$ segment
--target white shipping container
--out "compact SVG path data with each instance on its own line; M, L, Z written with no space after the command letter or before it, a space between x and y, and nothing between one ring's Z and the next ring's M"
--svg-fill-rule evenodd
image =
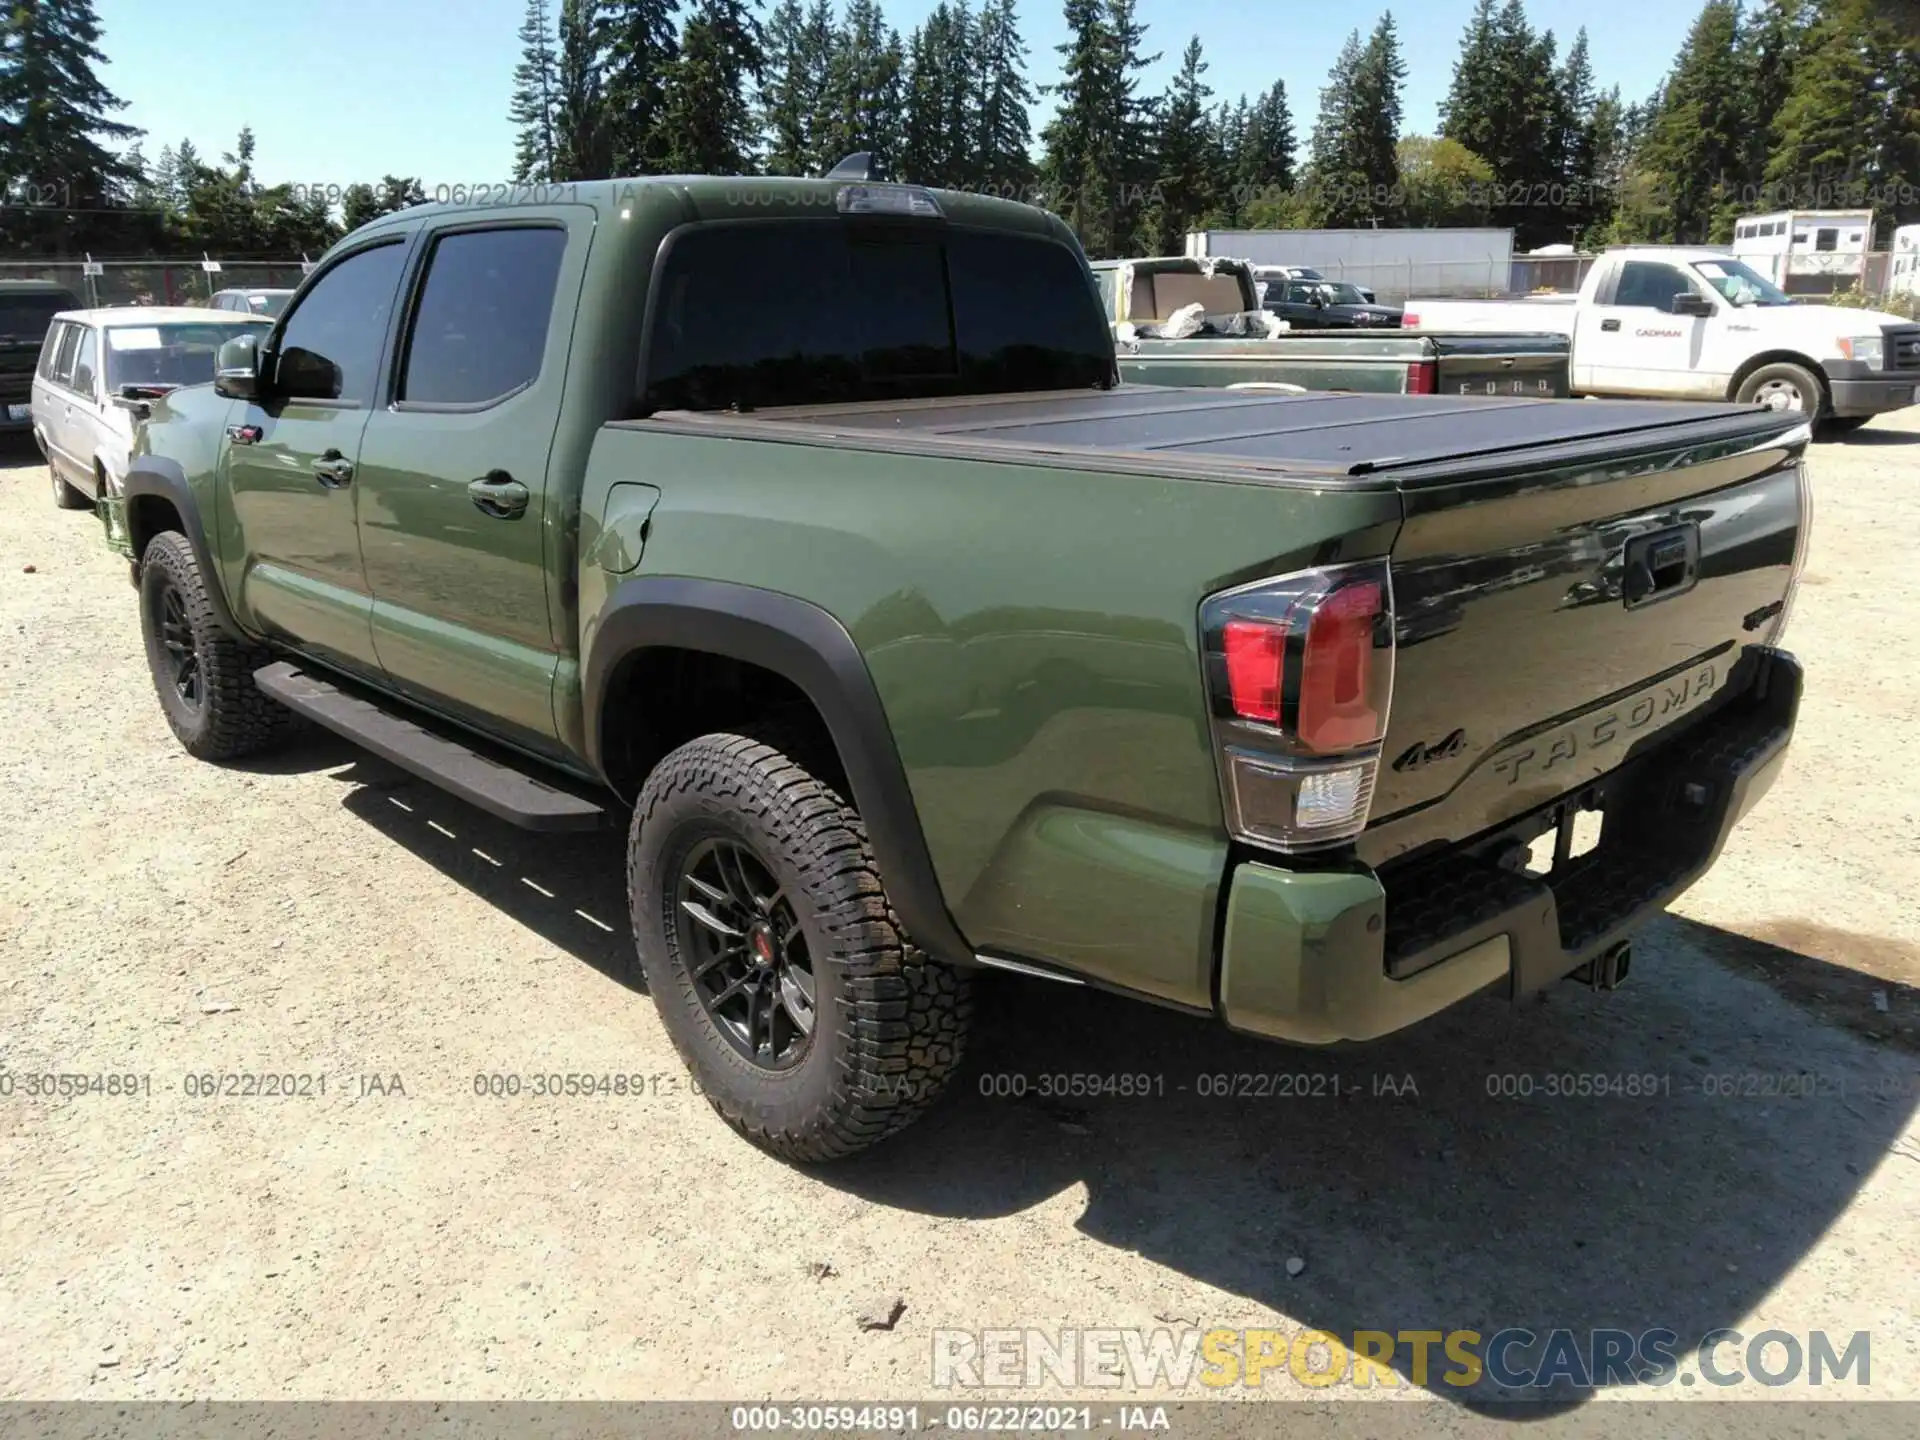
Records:
M1411 295L1501 295L1509 290L1513 252L1513 230L1494 228L1421 229L1368 229L1332 230L1242 230L1190 232L1186 238L1186 255L1245 259L1257 265L1309 266L1332 278L1372 289L1381 301L1396 303Z

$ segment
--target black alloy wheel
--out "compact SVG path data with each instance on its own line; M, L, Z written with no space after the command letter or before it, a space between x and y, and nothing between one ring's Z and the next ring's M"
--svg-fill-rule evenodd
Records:
M170 667L168 678L182 703L191 710L198 711L202 706L204 695L198 645L180 589L168 579L156 585L152 603L155 608L156 628Z
M805 1059L819 1013L812 952L795 908L767 866L745 845L731 838L715 837L698 841L680 862L675 890L679 946L688 959L696 994L714 1024L740 1054L760 1068L776 1071L788 1069Z

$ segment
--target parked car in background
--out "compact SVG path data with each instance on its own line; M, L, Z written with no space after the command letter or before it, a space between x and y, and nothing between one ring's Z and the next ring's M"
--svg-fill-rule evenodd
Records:
M1290 280L1282 284L1269 284L1262 298L1263 308L1278 315L1296 329L1399 328L1402 324L1402 312L1399 307L1369 303L1359 288L1346 282L1302 280Z
M1330 278L1314 267L1254 265L1254 273L1257 290L1264 305L1271 293L1279 291L1290 282L1326 283ZM1363 303L1372 304L1378 303L1374 289L1356 284L1351 287L1359 294ZM1346 284L1350 282L1341 281L1334 283Z
M209 301L209 308L233 311L272 318L279 316L294 292L291 288L265 288L261 289L227 289L216 292Z
M0 280L0 402L6 407L0 414L0 430L25 430L30 428L35 366L53 318L63 311L79 308L82 302L69 290L55 282L40 280Z
M56 505L70 509L93 508L101 496L117 494L127 471L136 423L148 401L182 386L210 383L214 377L214 358L221 343L247 332L265 333L272 325L265 317L211 316L201 308L126 307L67 311L52 316L31 381L31 422L36 443L47 460Z
M1572 340L1573 392L1579 395L1726 400L1803 413L1837 432L1855 429L1874 415L1907 407L1920 399L1920 325L1883 312L1798 302L1737 258L1711 247L1625 247L1599 256L1577 294L1549 295L1514 301L1408 301L1403 322L1458 331L1553 330Z
M1243 261L1221 258L1155 257L1092 263L1092 272L1115 335L1122 378L1147 385L1292 386L1310 390L1544 398L1566 398L1570 386L1569 341L1561 334L1409 334L1380 326L1380 333L1361 333L1358 329L1269 331L1265 321L1283 322L1259 305L1255 267ZM1182 308L1202 307L1199 328L1169 324Z

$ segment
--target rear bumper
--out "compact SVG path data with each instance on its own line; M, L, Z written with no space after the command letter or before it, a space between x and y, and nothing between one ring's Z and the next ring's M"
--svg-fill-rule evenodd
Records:
M1846 364L1837 363L1826 366L1832 415L1842 418L1874 415L1904 408L1914 404L1916 392L1920 390L1920 371L1909 371L1891 374L1885 372L1853 371Z
M1750 681L1728 702L1581 792L1607 814L1596 849L1544 878L1501 867L1490 858L1542 811L1440 857L1382 876L1361 868L1344 872L1294 872L1259 863L1242 863L1231 880L1220 970L1219 1009L1231 1028L1309 1046L1372 1039L1406 1027L1496 983L1515 998L1568 975L1670 903L1712 865L1737 821L1766 793L1784 761L1801 693L1801 667L1788 653L1755 649Z

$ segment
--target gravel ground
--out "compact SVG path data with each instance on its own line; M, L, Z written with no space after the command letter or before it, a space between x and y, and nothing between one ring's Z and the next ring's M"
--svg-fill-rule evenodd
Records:
M628 962L618 837L557 841L523 836L324 736L256 766L217 769L180 753L150 692L127 575L88 518L54 510L43 470L16 444L0 476L0 784L0 1069L15 1081L0 1114L0 1398L908 1398L932 1395L934 1331L1013 1327L1433 1329L1668 1327L1689 1343L1712 1329L1871 1332L1871 1397L1919 1397L1920 1202L1920 795L1896 738L1920 713L1920 578L1906 561L1920 524L1920 418L1816 450L1817 537L1789 640L1808 663L1809 690L1789 770L1707 879L1641 937L1630 984L1605 998L1566 985L1520 1010L1488 999L1367 1050L1327 1056L1269 1048L1145 1006L1007 979L986 986L980 1042L955 1095L897 1141L843 1166L807 1172L767 1159L734 1136L694 1095ZM1664 1076L1651 1098L1492 1097L1488 1077L1572 1073ZM1155 1097L1054 1101L982 1093L1061 1072L1157 1076ZM1490 1399L1496 1388L1415 1383L1403 1348L1397 1387L1310 1392L1280 1369L1233 1395ZM477 1096L475 1075L635 1075L638 1095ZM325 1091L290 1098L196 1097L198 1075L324 1076ZM1200 1075L1315 1073L1311 1097L1203 1099ZM27 1096L26 1076L46 1072L136 1076L134 1095ZM1605 1398L1820 1397L1828 1388L1699 1385L1603 1390ZM1018 1399L1130 1393L1049 1385ZM1780 1093L1781 1073L1812 1076L1810 1095Z

